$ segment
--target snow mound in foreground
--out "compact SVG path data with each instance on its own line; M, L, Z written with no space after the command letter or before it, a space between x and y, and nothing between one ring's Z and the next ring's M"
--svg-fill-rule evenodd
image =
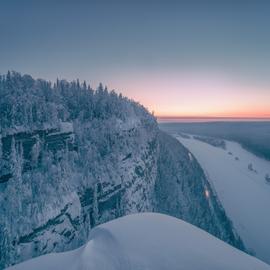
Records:
M161 214L145 213L126 216L99 226L92 230L88 243L78 249L63 253L57 253L45 255L25 262L9 268L15 270L30 270L34 269L45 270L57 269L76 270L80 269L109 270L159 270L178 270L182 269L187 270L214 270L218 269L231 270L235 269L256 270L266 269L270 270L270 266L253 257L246 254L241 251L236 249L196 227L178 219Z

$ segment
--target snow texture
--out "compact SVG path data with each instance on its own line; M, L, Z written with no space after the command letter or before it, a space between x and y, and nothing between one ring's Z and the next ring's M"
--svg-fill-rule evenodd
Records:
M145 213L146 214L136 214L117 219L99 226L91 231L90 238L87 244L76 250L64 253L52 254L42 256L9 268L9 270L46 270L55 269L78 270L88 269L109 270L162 270L166 269L175 270L243 270L269 270L270 266L253 257L242 252L215 238L209 234L181 220L166 215Z

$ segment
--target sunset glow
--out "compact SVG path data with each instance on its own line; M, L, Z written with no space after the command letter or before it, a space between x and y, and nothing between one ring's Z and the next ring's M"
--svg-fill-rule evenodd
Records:
M122 93L127 96L131 96L136 100L143 104L158 117L211 117L234 118L270 118L270 89L263 85L250 84L238 81L234 78L216 73L206 72L183 72L166 74L165 72L155 73L150 72L146 75L139 73L132 76L125 74L120 81L113 79L109 82L109 86L118 89L123 89Z

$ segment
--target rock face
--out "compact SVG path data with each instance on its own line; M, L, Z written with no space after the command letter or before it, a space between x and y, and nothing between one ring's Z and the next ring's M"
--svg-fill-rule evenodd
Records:
M8 74L0 77L0 122L1 126L0 159L0 268L37 256L55 251L63 251L73 249L83 244L87 241L91 228L99 224L130 213L153 211L161 212L182 218L202 228L237 247L244 249L241 241L234 232L231 224L212 192L198 163L180 143L159 131L155 118L146 111L142 106L100 86L95 92L84 83L59 81L54 85L41 80L34 80L28 75L22 76L17 73Z

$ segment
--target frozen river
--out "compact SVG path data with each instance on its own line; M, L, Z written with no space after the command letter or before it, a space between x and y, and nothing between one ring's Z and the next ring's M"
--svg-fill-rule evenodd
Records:
M245 150L237 143L226 141L226 150L195 139L191 136L190 138L184 138L175 134L175 136L195 157L199 162L204 170L210 182L225 210L227 214L244 243L249 250L256 254L257 257L269 263L270 263L270 183L267 183L265 176L270 173L270 162L260 158Z

